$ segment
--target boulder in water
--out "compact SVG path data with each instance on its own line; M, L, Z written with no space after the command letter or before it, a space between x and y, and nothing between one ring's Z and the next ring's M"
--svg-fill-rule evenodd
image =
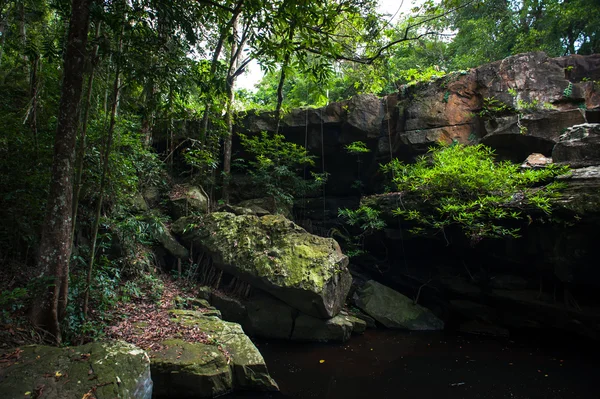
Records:
M373 280L368 280L363 287L357 291L356 305L361 309L386 327L391 328L414 330L441 330L445 327L443 321L438 318L429 310L417 304L415 305L411 299Z
M161 343L162 349L152 352L152 377L155 383L155 397L214 397L236 389L266 391L275 391L279 388L270 376L263 358L259 351L245 334L239 324L224 321L214 316L207 316L198 311L182 310L170 311L178 322L188 326L196 327L198 331L208 335L208 342L187 342L177 339L166 340Z

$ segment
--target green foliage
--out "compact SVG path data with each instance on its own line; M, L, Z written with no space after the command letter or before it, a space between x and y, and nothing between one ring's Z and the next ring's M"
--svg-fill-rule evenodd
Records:
M370 149L365 145L367 144L361 141L355 141L345 146L346 151L351 154L359 154L366 153L370 152Z
M366 237L372 234L376 231L381 230L385 227L385 223L381 217L380 211L365 205L361 205L358 209L338 209L338 215L345 223L351 227L357 228L360 232L356 233L353 231L349 233L344 228L336 229L332 229L332 235L344 245L344 252L350 257L357 257L366 253L364 249L364 241ZM340 230L342 229L346 232L344 233Z
M481 117L487 119L495 119L498 117L503 116L514 111L512 108L503 102L493 97L485 97L483 100L483 105L481 111L477 114Z
M444 94L443 101L444 103L448 103L449 98L451 93L448 91L447 90Z
M11 323L14 312L24 309L30 297L28 288L18 287L11 290L6 290L0 293L0 322L7 324Z
M326 182L327 175L311 172L311 179L303 179L300 174L304 168L314 166L314 156L308 154L305 148L297 144L286 141L283 135L275 134L271 136L267 132L263 132L259 135L249 137L243 134L239 134L242 147L253 157L248 162L247 169L257 186L264 188L267 194L284 204L291 205L294 199L318 188ZM241 159L237 164L244 167Z
M568 85L564 90L563 92L563 96L568 98L572 96L573 89L573 85L570 81Z
M184 161L190 166L199 172L199 179L202 181L206 181L212 177L216 171L219 165L218 153L211 147L205 146L198 143L195 143L183 152Z
M363 205L354 210L350 209L339 209L338 216L344 219L346 223L352 226L358 226L365 233L370 233L374 231L383 229L385 227L385 223L381 218L381 212L370 207Z
M399 72L400 81L404 82L409 85L413 85L418 83L434 81L445 76L446 72L438 67L434 66L429 66L421 69L413 68L405 70Z
M520 229L517 221L522 220L526 214L536 211L551 214L550 199L562 188L561 184L555 182L548 184L554 177L567 171L566 167L552 165L542 170L529 169L521 171L518 165L505 161L495 163L493 150L482 145L468 146L454 144L431 148L427 156L421 156L415 164L406 165L396 159L383 166L384 171L391 172L394 177L393 182L397 190L403 193L403 206L393 211L396 215L414 225L412 232L416 234L432 234L443 233L449 226L458 226L473 244L485 238L516 237Z

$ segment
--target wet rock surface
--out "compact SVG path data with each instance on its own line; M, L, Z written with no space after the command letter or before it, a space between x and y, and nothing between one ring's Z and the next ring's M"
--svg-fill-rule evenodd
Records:
M195 327L203 333L208 335L208 339L203 342L187 342L177 338L164 340L158 350L150 351L152 376L155 385L154 396L160 398L183 397L215 397L234 390L244 390L267 391L278 389L276 382L270 377L264 359L251 340L247 337L239 324L224 321L215 316L207 316L204 312L185 310L174 310L170 312L178 323Z
M371 280L365 283L357 292L355 301L357 306L366 313L388 328L422 331L427 330L442 330L445 324L431 312L427 309L417 304L411 299L375 281Z
M18 348L6 353L8 362L4 362L0 370L0 397L8 399L18 399L40 397L53 399L74 398L82 398L89 394L98 397L136 399L152 399L153 383L150 377L150 360L146 352L130 344L117 341L108 341L87 344L82 346L61 348L37 345Z

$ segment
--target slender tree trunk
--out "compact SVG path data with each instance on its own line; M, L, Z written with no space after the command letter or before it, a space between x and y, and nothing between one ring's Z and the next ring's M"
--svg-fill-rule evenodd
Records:
M243 43L238 43L238 20L237 17L232 26L232 34L233 38L231 48L230 66L228 72L226 88L227 86L227 97L228 97L225 116L227 128L227 134L224 141L223 181L222 188L222 198L225 203L229 203L229 185L231 166L232 144L233 121L232 112L233 103L235 96L234 88L235 86L236 77L235 73L237 68L240 53L238 50L238 45L243 47Z
M101 179L99 191L99 196L96 207L94 224L92 228L91 249L86 281L86 285L83 308L83 319L87 318L89 299L89 295L91 287L91 282L93 271L98 232L104 195L108 176L110 155L113 140L120 95L120 66L121 62L120 57L123 45L123 28L122 28L118 46L118 57L116 63L115 77L113 85L113 101L111 107L111 111L110 122L104 147Z
M218 63L218 59L222 51L223 46L226 35L229 32L224 31L220 36L212 58L211 65L210 76L215 76L216 70ZM205 103L205 108L202 121L201 128L201 139L205 144L208 131L208 125L210 117L210 102L208 99Z
M30 81L30 92L31 102L30 121L30 125L33 138L34 146L35 153L37 154L38 148L38 139L37 118L38 98L39 78L39 71L41 60L39 55L36 55L32 60L31 76Z
M50 280L50 285L43 288L34 300L30 316L34 325L47 331L54 336L56 343L61 344L60 322L64 317L67 303L69 264L71 253L73 175L77 130L83 81L85 51L87 40L91 0L72 0L72 11L64 61L62 89L54 148L54 158L48 200L46 206L46 213L42 231L38 261L40 277Z
M155 104L156 86L152 77L150 79L145 88L144 93L144 97L145 111L142 117L142 121L141 132L144 138L144 146L150 146L152 141L152 133L154 120Z
M277 102L275 115L276 119L276 128L275 132L279 133L280 124L281 118L281 112L283 100L283 88L286 76L286 70L289 65L291 57L291 52L286 52L283 63L281 69L280 78L277 90ZM288 39L290 41L293 39L295 31L295 27L292 25L289 32Z
M227 25L220 34L211 62L211 66L210 77L215 75L219 57L222 51L225 39L229 33L229 29L235 24L237 23L241 10L243 4L245 0L239 0L234 9L233 14ZM210 101L205 101L205 107L201 127L201 138L205 143L208 130L208 125L210 117Z
M1 22L0 20L0 68L2 64L2 59L5 45L6 31L6 21L2 20Z
M76 159L73 204L73 224L72 229L74 233L76 227L79 199L82 185L83 163L85 155L86 140L89 117L91 106L91 102L96 65L99 48L98 44L95 44L92 52L91 69L90 73L88 77L84 114L81 124L81 133L79 138L79 142ZM100 36L101 24L99 21L96 26L95 37L97 40Z
M174 135L174 125L172 107L173 109L173 92L172 88L169 88L168 103L168 135L170 144L169 149L169 168L172 173L174 162L174 154L175 150Z
M285 82L286 74L286 69L288 66L290 58L290 54L289 53L285 55L284 61L281 68L280 77L277 90L277 103L275 112L276 122L276 127L275 132L279 133L280 124L281 118L281 112L283 100L283 87Z
M21 47L22 52L21 54L21 58L23 62L23 66L24 70L27 70L28 66L26 51L26 46L27 38L26 34L25 13L24 0L21 0L17 5L17 14L18 12L17 21L17 33L18 37Z

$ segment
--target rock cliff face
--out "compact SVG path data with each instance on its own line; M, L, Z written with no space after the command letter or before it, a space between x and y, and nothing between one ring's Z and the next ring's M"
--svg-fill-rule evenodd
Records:
M437 314L447 311L478 322L516 327L551 327L574 331L598 338L600 334L600 297L596 293L600 283L600 271L595 250L600 217L600 55L549 58L543 53L526 53L466 71L454 73L431 82L401 87L398 93L381 98L371 95L362 95L317 109L293 109L284 117L281 132L290 140L306 146L311 153L324 158L325 171L331 174L323 198L306 199L296 205L296 221L316 233L327 231L335 223L338 208L358 206L360 196L383 192L383 178L378 166L394 157L409 162L437 142L482 143L495 149L499 158L524 163L524 167L535 167L536 160L569 164L573 169L572 174L563 178L568 187L557 201L556 221L541 223L539 218L523 230L523 238L483 243L474 249L458 244L448 249L444 243L421 240L406 242L400 228L393 227L376 239L382 261L377 262L380 270L387 270L383 278L405 293L429 281L423 292L423 302L431 307L441 306ZM248 134L275 129L273 114L248 113L240 119L238 130ZM485 315L476 317L458 307L449 305L449 300L477 303L477 309L491 308L480 303L497 307ZM370 151L359 156L348 154L344 146L359 140L365 142ZM494 286L496 282L507 279L525 281L518 289ZM353 187L358 179L362 184L362 190Z
M367 193L377 191L380 187L379 164L387 162L393 157L409 160L437 142L483 143L494 148L500 156L521 162L531 153L540 153L549 157L564 131L574 125L600 122L600 55L549 58L543 52L518 55L466 71L453 73L431 82L401 87L398 93L382 98L371 95L359 95L349 100L314 109L293 109L282 119L282 132L287 138L302 145L306 144L310 152L325 158L325 170L332 175L326 191L331 196L355 195L357 190L350 188L357 178L365 184ZM245 133L257 133L264 130L273 131L275 124L272 113L250 113L242 117L237 129ZM347 153L343 147L356 140L364 141L372 152L360 156L361 168L357 168L357 157Z

